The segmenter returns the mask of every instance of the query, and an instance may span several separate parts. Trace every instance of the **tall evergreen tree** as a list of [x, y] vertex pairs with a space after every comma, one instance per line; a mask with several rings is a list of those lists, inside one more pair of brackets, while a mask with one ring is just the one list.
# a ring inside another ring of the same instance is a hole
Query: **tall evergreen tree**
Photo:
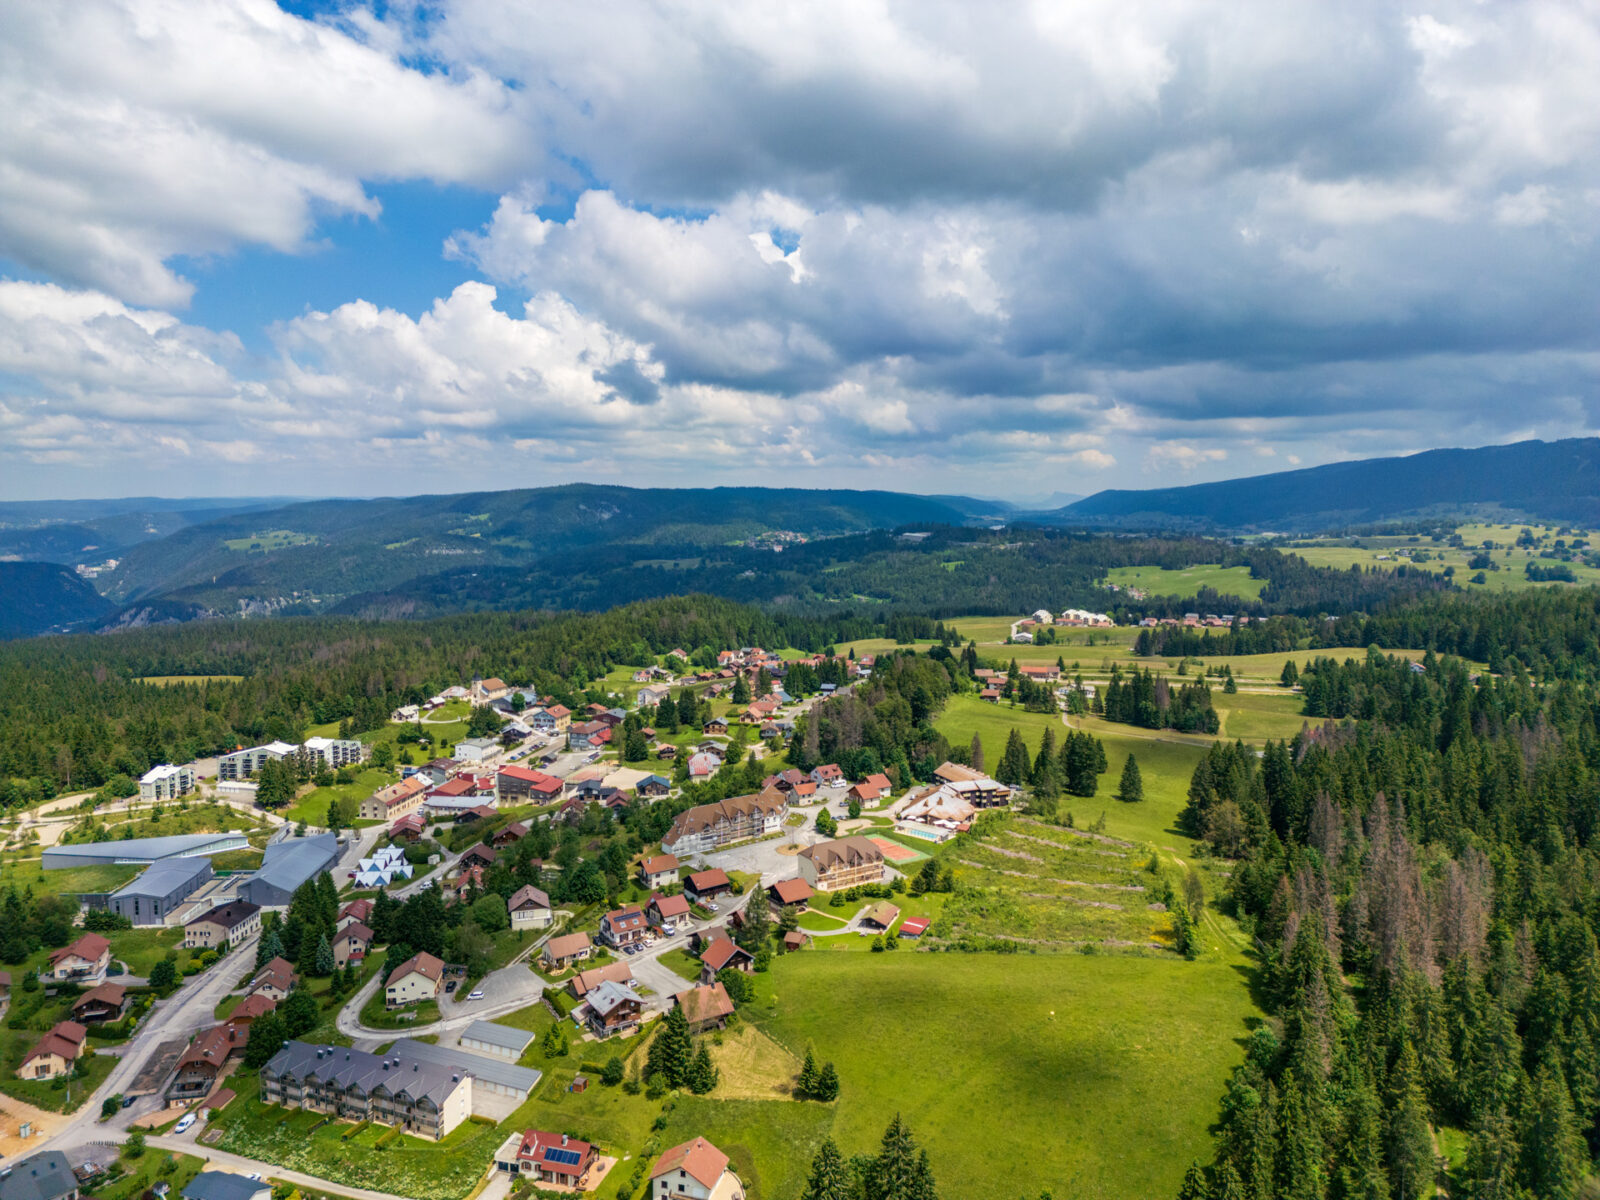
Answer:
[[831, 1138], [825, 1138], [814, 1158], [802, 1200], [852, 1200], [852, 1187], [848, 1171], [837, 1146]]
[[686, 1018], [681, 1008], [674, 1006], [659, 1023], [659, 1029], [651, 1043], [647, 1056], [646, 1075], [658, 1077], [667, 1087], [680, 1088], [686, 1086], [693, 1057], [693, 1048]]
[[974, 731], [969, 749], [969, 760], [972, 767], [976, 770], [981, 772], [985, 769], [983, 744], [979, 734]]
[[1144, 799], [1142, 776], [1135, 757], [1130, 753], [1125, 763], [1119, 784], [1119, 798], [1126, 802], [1138, 802]]

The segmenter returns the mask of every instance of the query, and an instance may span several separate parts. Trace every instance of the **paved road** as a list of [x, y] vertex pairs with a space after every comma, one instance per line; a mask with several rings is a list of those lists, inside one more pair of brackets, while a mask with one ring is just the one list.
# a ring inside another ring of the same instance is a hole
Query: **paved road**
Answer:
[[98, 1121], [101, 1103], [105, 1098], [127, 1090], [153, 1051], [162, 1043], [214, 1024], [214, 1009], [234, 988], [242, 969], [241, 965], [253, 963], [257, 940], [253, 938], [239, 946], [212, 969], [190, 979], [169, 998], [157, 1001], [149, 1016], [125, 1048], [119, 1061], [103, 1084], [83, 1104], [76, 1115], [49, 1137], [40, 1140], [28, 1147], [30, 1155], [46, 1149], [63, 1149], [120, 1135], [126, 1122], [161, 1107], [160, 1096], [147, 1098], [124, 1110], [114, 1123], [102, 1124]]
[[256, 1173], [266, 1178], [281, 1180], [297, 1186], [363, 1200], [405, 1200], [395, 1194], [348, 1186], [201, 1145], [193, 1139], [205, 1127], [198, 1123], [182, 1137], [154, 1136], [147, 1139], [148, 1147], [202, 1157], [213, 1165], [226, 1167], [243, 1174]]

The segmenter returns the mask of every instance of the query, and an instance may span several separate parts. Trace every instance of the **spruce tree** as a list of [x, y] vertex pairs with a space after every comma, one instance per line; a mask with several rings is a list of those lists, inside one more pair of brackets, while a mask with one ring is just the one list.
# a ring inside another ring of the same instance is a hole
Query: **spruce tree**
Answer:
[[1119, 784], [1119, 798], [1125, 802], [1138, 802], [1144, 799], [1141, 773], [1134, 756], [1130, 753], [1124, 766]]
[[853, 1190], [846, 1165], [836, 1145], [831, 1138], [825, 1138], [814, 1157], [810, 1174], [801, 1200], [851, 1200]]
[[1207, 1182], [1203, 1171], [1198, 1162], [1192, 1162], [1186, 1173], [1176, 1200], [1212, 1200], [1213, 1194]]
[[[1401, 1200], [1412, 1200], [1433, 1186], [1433, 1169], [1432, 1140], [1414, 1045], [1408, 1037], [1405, 1041], [1399, 1058], [1391, 1074], [1389, 1100], [1384, 1140], [1393, 1194]], [[1555, 1195], [1541, 1191], [1540, 1195]]]
[[719, 1078], [719, 1072], [712, 1062], [707, 1045], [702, 1041], [688, 1069], [686, 1081], [689, 1088], [693, 1093], [702, 1095], [711, 1092], [715, 1087]]
[[1551, 1050], [1534, 1074], [1523, 1117], [1522, 1142], [1522, 1178], [1531, 1194], [1543, 1200], [1572, 1200], [1585, 1176], [1588, 1158], [1575, 1121], [1569, 1091], [1555, 1052]]
[[681, 1008], [674, 1006], [659, 1023], [660, 1027], [649, 1048], [646, 1069], [647, 1076], [656, 1076], [669, 1088], [683, 1088], [687, 1082], [693, 1055], [692, 1044], [686, 1018]]
[[909, 1129], [897, 1112], [883, 1135], [879, 1153], [873, 1165], [869, 1195], [874, 1200], [914, 1200], [922, 1177], [919, 1171], [918, 1147]]
[[1014, 787], [1026, 784], [1032, 768], [1027, 748], [1018, 729], [1013, 727], [1010, 732], [1005, 750], [995, 777], [998, 781]]
[[982, 741], [980, 735], [975, 732], [972, 737], [969, 750], [969, 758], [970, 764], [976, 771], [984, 771], [984, 754]]
[[839, 1091], [839, 1081], [833, 1062], [825, 1062], [817, 1075], [817, 1080], [814, 1095], [817, 1100], [825, 1102], [831, 1102], [837, 1098]]
[[315, 951], [315, 961], [314, 968], [316, 976], [323, 977], [331, 976], [336, 969], [336, 964], [333, 951], [327, 936], [323, 934], [320, 938]]
[[284, 947], [279, 933], [276, 929], [272, 929], [263, 936], [258, 944], [256, 959], [257, 968], [263, 967], [274, 958], [284, 956]]
[[813, 1097], [817, 1088], [818, 1072], [813, 1049], [808, 1045], [798, 1078], [796, 1088], [797, 1093], [806, 1097]]

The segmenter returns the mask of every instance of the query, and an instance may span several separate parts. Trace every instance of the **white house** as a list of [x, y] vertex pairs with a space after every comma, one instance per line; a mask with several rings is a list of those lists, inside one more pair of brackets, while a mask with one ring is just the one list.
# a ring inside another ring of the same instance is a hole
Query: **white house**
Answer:
[[171, 800], [193, 791], [196, 785], [196, 776], [192, 767], [163, 764], [152, 768], [141, 777], [139, 782], [141, 799], [159, 801]]
[[661, 1200], [666, 1197], [684, 1197], [690, 1200], [744, 1200], [743, 1187], [737, 1176], [728, 1169], [729, 1158], [703, 1137], [698, 1138], [666, 1150], [657, 1160], [651, 1169], [649, 1194], [650, 1200]]

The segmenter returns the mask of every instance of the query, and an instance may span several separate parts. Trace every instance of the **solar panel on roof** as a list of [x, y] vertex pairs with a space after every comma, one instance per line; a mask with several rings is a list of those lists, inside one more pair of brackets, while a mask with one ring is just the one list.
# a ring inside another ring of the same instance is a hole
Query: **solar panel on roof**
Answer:
[[547, 1148], [545, 1154], [546, 1160], [564, 1165], [577, 1165], [580, 1161], [580, 1155], [575, 1151], [568, 1149]]

